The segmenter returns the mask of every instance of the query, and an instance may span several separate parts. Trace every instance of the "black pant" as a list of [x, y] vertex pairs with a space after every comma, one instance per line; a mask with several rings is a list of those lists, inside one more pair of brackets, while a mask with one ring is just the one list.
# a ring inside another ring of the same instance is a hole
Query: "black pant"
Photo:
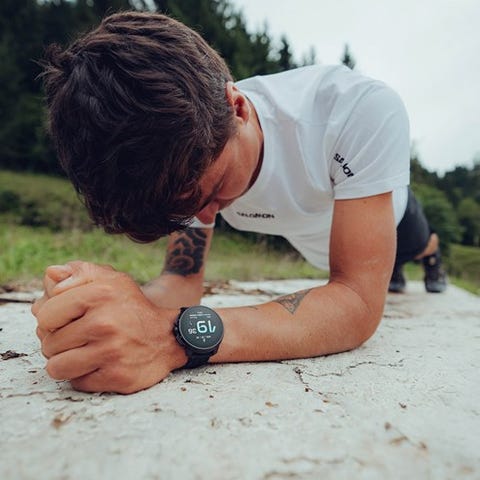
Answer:
[[409, 187], [408, 192], [408, 198], [406, 210], [401, 221], [397, 227], [397, 248], [395, 264], [400, 265], [412, 260], [426, 248], [432, 231], [429, 225], [422, 208]]

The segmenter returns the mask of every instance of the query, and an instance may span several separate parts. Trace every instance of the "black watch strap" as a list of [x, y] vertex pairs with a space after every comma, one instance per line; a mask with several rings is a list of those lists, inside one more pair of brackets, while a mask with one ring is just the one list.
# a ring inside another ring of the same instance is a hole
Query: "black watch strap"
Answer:
[[184, 367], [188, 369], [195, 368], [208, 363], [209, 358], [213, 355], [213, 353], [205, 354], [199, 354], [189, 351], [187, 351], [188, 360]]
[[174, 333], [177, 340], [180, 345], [184, 347], [188, 360], [183, 368], [192, 369], [208, 363], [210, 357], [217, 353], [219, 348], [219, 344], [211, 350], [202, 352], [198, 352], [192, 349], [183, 339], [180, 333], [179, 328], [179, 324], [180, 318], [184, 312], [188, 309], [193, 307], [182, 307], [178, 316], [177, 321], [174, 328]]

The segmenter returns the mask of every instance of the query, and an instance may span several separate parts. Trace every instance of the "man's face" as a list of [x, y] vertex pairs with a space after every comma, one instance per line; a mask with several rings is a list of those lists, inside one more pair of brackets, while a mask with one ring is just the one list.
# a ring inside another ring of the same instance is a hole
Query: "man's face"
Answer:
[[220, 155], [201, 177], [200, 184], [203, 194], [202, 209], [195, 215], [199, 220], [207, 225], [213, 223], [217, 212], [227, 207], [246, 192], [254, 182], [258, 173], [261, 162], [261, 155], [263, 138], [257, 122], [247, 122], [240, 125], [236, 133], [227, 143]]
[[213, 223], [217, 212], [227, 207], [248, 190], [256, 164], [253, 158], [248, 157], [248, 152], [239, 144], [238, 137], [236, 136], [228, 141], [224, 149], [220, 155], [204, 174], [200, 181], [201, 188], [204, 195], [201, 209], [195, 216], [202, 222], [208, 224]]

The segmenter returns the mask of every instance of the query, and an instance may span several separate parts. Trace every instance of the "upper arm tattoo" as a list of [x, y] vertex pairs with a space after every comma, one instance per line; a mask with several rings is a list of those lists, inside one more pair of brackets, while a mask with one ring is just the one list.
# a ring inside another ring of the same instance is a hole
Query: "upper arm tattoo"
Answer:
[[172, 273], [184, 276], [200, 272], [203, 265], [203, 261], [206, 247], [207, 235], [202, 229], [194, 228], [187, 228], [176, 237], [173, 243], [168, 249], [165, 261], [164, 272], [168, 273]]
[[288, 311], [293, 315], [299, 306], [304, 297], [313, 289], [308, 289], [301, 291], [297, 292], [274, 299], [273, 301], [281, 305]]

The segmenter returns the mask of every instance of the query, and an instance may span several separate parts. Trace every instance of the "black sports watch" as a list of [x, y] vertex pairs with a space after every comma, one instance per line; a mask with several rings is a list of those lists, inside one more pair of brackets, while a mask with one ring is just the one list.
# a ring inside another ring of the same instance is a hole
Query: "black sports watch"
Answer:
[[224, 330], [222, 321], [219, 315], [213, 310], [205, 306], [182, 307], [175, 323], [173, 332], [177, 341], [185, 350], [188, 360], [184, 368], [194, 368], [204, 364], [208, 363], [209, 358], [217, 352], [223, 337]]

